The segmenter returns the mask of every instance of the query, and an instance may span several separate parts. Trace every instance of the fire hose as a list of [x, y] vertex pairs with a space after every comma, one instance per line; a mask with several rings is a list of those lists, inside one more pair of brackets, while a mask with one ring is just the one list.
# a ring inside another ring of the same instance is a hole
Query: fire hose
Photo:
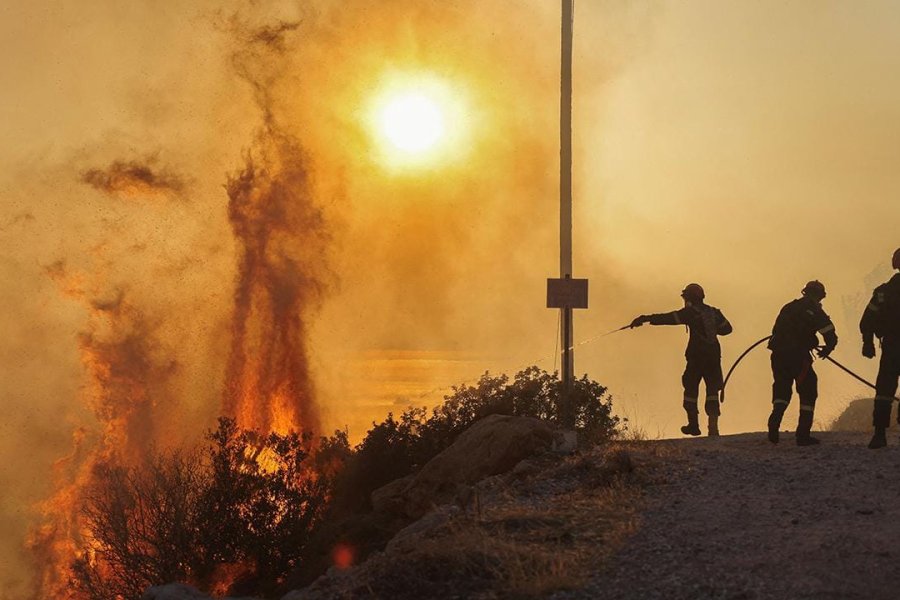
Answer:
[[[725, 398], [725, 391], [728, 381], [738, 365], [751, 351], [764, 342], [770, 339], [773, 336], [769, 335], [759, 340], [746, 349], [736, 360], [729, 370], [723, 382], [722, 388], [720, 392], [720, 402], [724, 404]], [[876, 390], [876, 386], [830, 356], [824, 356], [824, 358], [858, 381], [871, 388]], [[895, 397], [896, 400], [900, 401], [900, 398]]]

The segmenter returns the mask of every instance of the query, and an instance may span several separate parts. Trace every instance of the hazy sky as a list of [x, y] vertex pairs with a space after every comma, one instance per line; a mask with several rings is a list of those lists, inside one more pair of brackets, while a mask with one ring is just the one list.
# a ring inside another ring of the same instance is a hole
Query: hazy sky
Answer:
[[[74, 428], [92, 426], [92, 379], [83, 355], [85, 335], [110, 344], [138, 331], [156, 368], [170, 364], [155, 393], [171, 422], [209, 423], [219, 408], [236, 270], [236, 247], [227, 213], [226, 182], [252, 155], [264, 116], [303, 146], [313, 194], [329, 232], [328, 249], [311, 261], [326, 273], [323, 299], [309, 310], [311, 360], [326, 427], [350, 425], [353, 436], [418, 393], [473, 377], [486, 368], [514, 368], [554, 354], [558, 313], [544, 307], [545, 279], [557, 275], [559, 3], [549, 0], [516, 1], [146, 2], [96, 1], [88, 3], [6, 0], [0, 6], [0, 282], [0, 396], [3, 418], [0, 525], [19, 535], [28, 506], [48, 493], [47, 467], [70, 450]], [[894, 1], [728, 1], [632, 2], [576, 1], [575, 80], [575, 275], [591, 279], [591, 309], [576, 312], [576, 341], [592, 338], [641, 314], [677, 309], [681, 287], [696, 280], [732, 321], [736, 332], [723, 343], [725, 367], [748, 345], [768, 333], [777, 311], [811, 278], [823, 280], [841, 341], [835, 356], [873, 378], [876, 366], [859, 358], [857, 318], [873, 285], [889, 275], [888, 256], [900, 243], [900, 6]], [[580, 346], [575, 368], [610, 387], [618, 409], [651, 435], [673, 435], [680, 424], [684, 330], [643, 327]], [[397, 81], [440, 81], [461, 111], [450, 124], [455, 138], [442, 159], [416, 169], [386, 165], [367, 118], [373, 98]], [[769, 407], [767, 352], [758, 351], [736, 376], [722, 416], [722, 433], [761, 429]], [[825, 426], [851, 396], [867, 391], [829, 365], [821, 366], [818, 422]], [[299, 24], [260, 50], [258, 33], [283, 23]], [[128, 320], [111, 323], [99, 308], [125, 298]], [[17, 564], [8, 559], [0, 576], [11, 581]]]

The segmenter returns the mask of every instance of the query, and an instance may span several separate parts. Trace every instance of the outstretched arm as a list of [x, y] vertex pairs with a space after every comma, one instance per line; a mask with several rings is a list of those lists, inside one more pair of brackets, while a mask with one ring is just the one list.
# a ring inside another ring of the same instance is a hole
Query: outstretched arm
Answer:
[[637, 327], [645, 323], [649, 323], [652, 325], [680, 325], [685, 324], [685, 309], [680, 310], [667, 313], [663, 313], [647, 315], [642, 315], [634, 319], [631, 324], [631, 327]]

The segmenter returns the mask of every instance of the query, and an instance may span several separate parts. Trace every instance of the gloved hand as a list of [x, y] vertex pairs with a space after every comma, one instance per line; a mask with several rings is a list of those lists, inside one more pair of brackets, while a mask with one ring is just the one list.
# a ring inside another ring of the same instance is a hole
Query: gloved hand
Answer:
[[629, 326], [631, 328], [639, 327], [643, 324], [649, 321], [649, 317], [645, 315], [642, 315], [637, 317], [633, 320]]
[[874, 358], [876, 354], [875, 346], [873, 340], [864, 340], [862, 350], [862, 355], [869, 359]]
[[835, 348], [826, 346], [821, 348], [817, 349], [817, 354], [820, 359], [824, 359], [828, 357]]

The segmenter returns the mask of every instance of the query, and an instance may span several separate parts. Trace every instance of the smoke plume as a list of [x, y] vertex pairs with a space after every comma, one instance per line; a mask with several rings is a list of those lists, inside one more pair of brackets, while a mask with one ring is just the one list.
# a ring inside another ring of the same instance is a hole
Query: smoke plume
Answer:
[[107, 194], [127, 196], [167, 194], [182, 192], [185, 186], [183, 179], [168, 170], [154, 167], [151, 160], [142, 162], [117, 160], [104, 169], [90, 169], [84, 172], [81, 178], [83, 182]]

